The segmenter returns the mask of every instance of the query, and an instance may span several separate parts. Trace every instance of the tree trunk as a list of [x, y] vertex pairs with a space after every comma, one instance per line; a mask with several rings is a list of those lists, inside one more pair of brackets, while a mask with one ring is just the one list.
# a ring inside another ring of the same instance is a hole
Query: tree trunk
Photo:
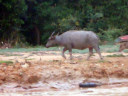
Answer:
[[40, 32], [37, 26], [38, 25], [35, 25], [35, 29], [36, 39], [36, 44], [40, 45]]

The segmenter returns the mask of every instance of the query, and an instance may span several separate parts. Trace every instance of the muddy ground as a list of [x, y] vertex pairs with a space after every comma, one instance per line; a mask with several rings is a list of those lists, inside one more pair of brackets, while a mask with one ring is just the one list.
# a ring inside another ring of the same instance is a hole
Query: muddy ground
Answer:
[[[0, 54], [0, 60], [3, 61], [13, 61], [13, 63], [1, 63], [0, 66], [0, 96], [73, 96], [116, 96], [127, 96], [128, 92], [127, 93], [128, 87], [128, 53], [119, 54], [117, 53], [102, 53], [103, 57], [104, 55], [104, 60], [99, 60], [99, 56], [95, 53], [88, 62], [85, 58], [86, 58], [88, 54], [78, 54], [74, 53], [73, 56], [74, 56], [73, 60], [68, 60], [69, 56], [70, 55], [66, 54], [67, 58], [66, 60], [61, 57], [61, 53], [57, 51], [53, 51], [41, 52], [37, 51], [39, 52], [25, 52], [27, 53], [21, 52], [17, 52]], [[102, 85], [92, 88], [81, 88], [79, 87], [79, 83], [85, 83], [88, 82], [100, 83]]]

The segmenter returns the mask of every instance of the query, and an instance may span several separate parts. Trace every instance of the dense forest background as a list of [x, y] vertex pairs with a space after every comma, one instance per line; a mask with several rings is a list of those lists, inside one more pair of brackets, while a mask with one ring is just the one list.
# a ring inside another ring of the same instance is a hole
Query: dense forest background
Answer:
[[20, 45], [24, 44], [39, 45], [45, 44], [47, 41], [47, 39], [53, 31], [59, 32], [62, 33], [68, 30], [73, 30], [71, 29], [80, 30], [90, 30], [96, 32], [102, 41], [112, 41], [119, 36], [128, 34], [128, 0], [0, 0], [0, 42], [8, 42], [13, 44], [14, 45]]

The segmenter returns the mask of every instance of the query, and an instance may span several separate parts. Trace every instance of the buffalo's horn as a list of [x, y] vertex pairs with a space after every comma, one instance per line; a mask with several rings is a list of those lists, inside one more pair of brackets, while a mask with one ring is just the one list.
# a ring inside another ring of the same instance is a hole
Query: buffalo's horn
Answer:
[[55, 32], [55, 31], [50, 35], [53, 36]]

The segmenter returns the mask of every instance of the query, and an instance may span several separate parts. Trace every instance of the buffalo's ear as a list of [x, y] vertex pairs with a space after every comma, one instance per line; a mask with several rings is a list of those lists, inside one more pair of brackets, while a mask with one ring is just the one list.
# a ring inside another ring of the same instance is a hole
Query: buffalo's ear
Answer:
[[55, 36], [53, 36], [52, 35], [51, 40], [55, 40]]

